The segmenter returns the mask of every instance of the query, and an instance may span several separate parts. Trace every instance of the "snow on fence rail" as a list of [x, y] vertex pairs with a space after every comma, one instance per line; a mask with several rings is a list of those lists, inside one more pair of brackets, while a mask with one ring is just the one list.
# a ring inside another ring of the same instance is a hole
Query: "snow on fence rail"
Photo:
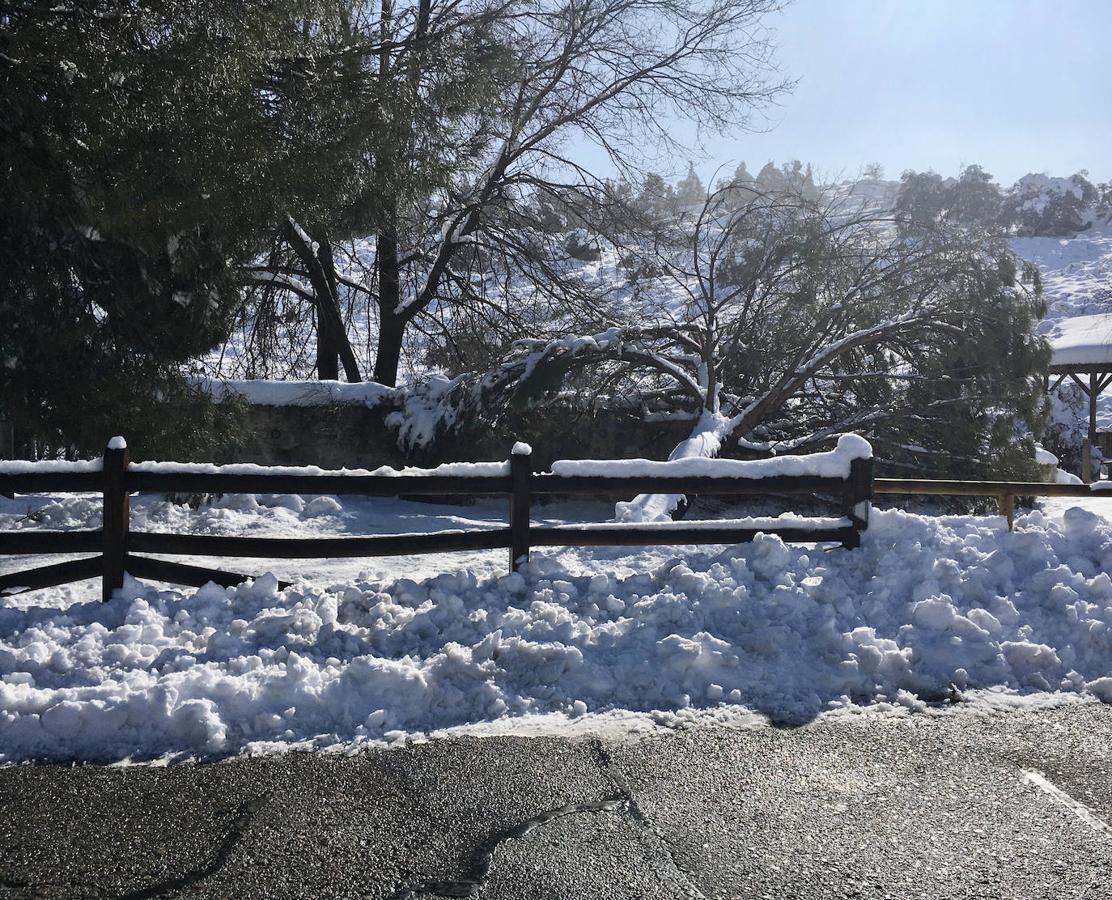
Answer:
[[[871, 451], [866, 441], [848, 434], [831, 453], [748, 462], [703, 459], [694, 471], [687, 460], [665, 463], [643, 460], [556, 462], [549, 473], [532, 472], [530, 447], [518, 442], [506, 463], [451, 463], [432, 469], [321, 470], [317, 468], [130, 462], [125, 441], [114, 437], [101, 460], [86, 462], [0, 462], [0, 493], [101, 492], [104, 501], [102, 529], [56, 532], [33, 530], [0, 530], [0, 555], [100, 553], [91, 557], [0, 576], [0, 592], [11, 593], [101, 576], [104, 600], [122, 585], [125, 571], [136, 577], [199, 586], [211, 581], [228, 586], [247, 580], [249, 576], [138, 555], [143, 554], [252, 557], [276, 559], [365, 557], [508, 548], [513, 570], [526, 563], [533, 546], [619, 546], [669, 544], [729, 544], [750, 541], [759, 533], [775, 534], [791, 542], [838, 542], [849, 548], [860, 546], [860, 533], [867, 528], [873, 481]], [[272, 493], [383, 496], [416, 495], [507, 495], [510, 501], [507, 528], [334, 538], [266, 538], [139, 532], [130, 531], [130, 493]], [[763, 519], [537, 527], [530, 524], [532, 497], [542, 495], [643, 493], [647, 492], [748, 495], [828, 493], [840, 500], [842, 517], [809, 518], [792, 515]]]

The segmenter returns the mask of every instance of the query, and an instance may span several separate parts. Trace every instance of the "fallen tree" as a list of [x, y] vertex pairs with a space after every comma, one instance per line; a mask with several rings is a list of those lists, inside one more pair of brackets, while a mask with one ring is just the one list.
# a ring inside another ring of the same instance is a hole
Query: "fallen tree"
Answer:
[[[793, 452], [823, 444], [845, 430], [864, 433], [881, 449], [888, 464], [939, 473], [990, 465], [996, 474], [1022, 469], [1045, 412], [1039, 383], [1048, 352], [1030, 328], [1043, 309], [1037, 282], [1027, 283], [1005, 243], [954, 228], [899, 228], [892, 218], [841, 210], [794, 195], [771, 195], [727, 186], [711, 194], [695, 215], [682, 217], [625, 248], [649, 274], [618, 300], [596, 300], [570, 312], [568, 324], [594, 324], [598, 331], [517, 342], [503, 363], [485, 373], [437, 383], [435, 403], [420, 389], [425, 416], [435, 416], [442, 427], [457, 428], [471, 419], [495, 418], [505, 409], [542, 403], [569, 388], [589, 385], [639, 404], [648, 421], [690, 420], [691, 434], [668, 457], [717, 456], [726, 447], [751, 456]], [[643, 496], [621, 507], [618, 514], [629, 520], [655, 520], [676, 511], [680, 497]]]

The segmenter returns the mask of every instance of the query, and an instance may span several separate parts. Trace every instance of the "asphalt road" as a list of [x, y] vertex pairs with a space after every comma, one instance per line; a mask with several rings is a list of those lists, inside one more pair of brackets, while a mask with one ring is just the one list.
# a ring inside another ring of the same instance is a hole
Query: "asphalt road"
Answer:
[[0, 897], [403, 897], [470, 896], [507, 900], [547, 898], [952, 897], [1112, 898], [1112, 706], [1086, 705], [982, 717], [960, 707], [938, 716], [829, 718], [796, 729], [700, 727], [623, 741], [594, 738], [459, 738], [355, 755], [300, 754], [195, 765], [108, 767], [24, 766], [0, 770]]

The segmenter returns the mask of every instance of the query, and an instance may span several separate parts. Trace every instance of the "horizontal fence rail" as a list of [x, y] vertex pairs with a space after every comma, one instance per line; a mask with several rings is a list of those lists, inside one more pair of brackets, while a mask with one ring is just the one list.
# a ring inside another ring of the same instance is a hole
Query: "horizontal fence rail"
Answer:
[[[130, 464], [123, 439], [112, 439], [100, 464], [20, 463], [0, 468], [0, 493], [102, 493], [104, 525], [99, 530], [49, 531], [25, 530], [0, 531], [0, 555], [98, 553], [90, 557], [0, 576], [0, 591], [8, 593], [57, 585], [100, 575], [104, 600], [123, 584], [125, 571], [136, 577], [199, 586], [211, 581], [228, 587], [248, 579], [246, 575], [140, 555], [145, 554], [280, 559], [375, 557], [508, 548], [512, 570], [525, 565], [534, 546], [641, 546], [665, 544], [729, 544], [749, 541], [762, 532], [793, 542], [837, 542], [848, 548], [860, 546], [860, 533], [866, 529], [874, 482], [871, 458], [843, 458], [846, 476], [768, 474], [769, 466], [748, 467], [730, 462], [721, 475], [659, 474], [671, 464], [651, 463], [650, 474], [629, 474], [630, 461], [618, 461], [613, 475], [533, 473], [527, 445], [516, 445], [508, 463], [451, 464], [428, 470], [329, 472], [307, 468], [238, 465], [222, 467], [156, 463]], [[505, 495], [510, 501], [507, 527], [329, 538], [270, 538], [131, 531], [130, 495], [137, 492], [238, 494], [243, 493], [349, 495], [376, 497]], [[532, 497], [544, 495], [630, 495], [643, 493], [754, 496], [830, 495], [838, 502], [842, 515], [836, 518], [749, 519], [705, 522], [607, 523], [540, 527], [531, 523]]]
[[1017, 497], [1098, 497], [1104, 494], [1112, 499], [1112, 493], [1095, 485], [1008, 481], [925, 480], [876, 478], [873, 485], [874, 493], [882, 494], [943, 496], [996, 497], [1000, 514], [1006, 517], [1009, 530], [1014, 528], [1015, 502]]
[[440, 475], [420, 476], [320, 475], [168, 473], [136, 471], [127, 473], [127, 484], [131, 491], [167, 493], [267, 493], [365, 496], [372, 497], [392, 497], [402, 495], [494, 495], [510, 493], [511, 484], [509, 476], [479, 477]]
[[341, 538], [272, 538], [132, 532], [129, 536], [129, 549], [138, 552], [203, 556], [226, 556], [285, 559], [377, 557], [444, 552], [510, 548], [510, 528], [471, 531], [443, 531], [427, 533], [364, 536]]
[[975, 481], [875, 478], [874, 483], [874, 493], [917, 495], [950, 496], [1030, 496], [1053, 497], [1057, 496], [1078, 497], [1098, 496], [1106, 492], [1084, 484], [1068, 484], [1010, 481]]

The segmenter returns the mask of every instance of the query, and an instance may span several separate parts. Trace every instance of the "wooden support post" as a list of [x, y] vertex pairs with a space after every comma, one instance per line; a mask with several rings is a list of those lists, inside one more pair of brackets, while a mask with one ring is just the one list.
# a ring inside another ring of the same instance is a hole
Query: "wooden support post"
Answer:
[[846, 548], [852, 549], [860, 546], [860, 532], [867, 529], [873, 494], [873, 458], [855, 459], [851, 461], [850, 474], [843, 500], [843, 512], [851, 521], [854, 535], [843, 543]]
[[106, 447], [103, 463], [103, 508], [102, 527], [103, 545], [102, 600], [109, 601], [114, 591], [122, 588], [128, 541], [130, 510], [130, 500], [126, 484], [129, 453], [126, 443], [122, 437], [113, 437]]
[[531, 479], [532, 473], [531, 446], [522, 442], [517, 442], [513, 447], [510, 458], [511, 491], [510, 500], [510, 524], [511, 540], [509, 558], [511, 572], [516, 571], [528, 564], [530, 552], [530, 534]]
[[1006, 517], [1009, 531], [1013, 530], [1014, 524], [1015, 496], [1011, 494], [1001, 494], [998, 499], [1000, 514]]
[[1084, 484], [1089, 484], [1093, 481], [1092, 474], [1092, 446], [1088, 438], [1083, 441], [1081, 456], [1081, 477]]
[[[15, 458], [15, 449], [14, 424], [8, 422], [0, 418], [0, 459], [6, 459]], [[14, 499], [14, 493], [0, 491], [0, 495], [9, 499]]]
[[[1100, 391], [1097, 373], [1090, 373], [1088, 394], [1089, 408], [1089, 417], [1088, 438], [1089, 452], [1085, 459], [1086, 468], [1091, 472], [1093, 467], [1092, 460], [1092, 449], [1098, 446], [1096, 418], [1097, 420], [1097, 401]], [[1094, 475], [1090, 474], [1089, 478], [1085, 479], [1087, 484], [1099, 479], [1099, 468]]]

